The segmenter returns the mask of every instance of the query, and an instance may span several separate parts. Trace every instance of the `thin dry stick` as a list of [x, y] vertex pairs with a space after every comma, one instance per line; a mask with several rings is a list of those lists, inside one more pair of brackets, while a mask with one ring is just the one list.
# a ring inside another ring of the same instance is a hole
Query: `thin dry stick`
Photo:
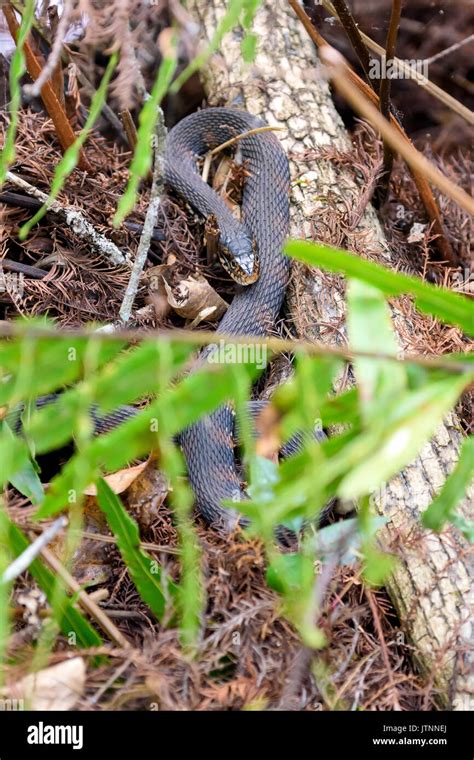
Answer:
[[[102, 113], [113, 127], [120, 138], [125, 145], [129, 145], [128, 139], [119, 118], [105, 100], [102, 106]], [[67, 60], [74, 65], [77, 78], [83, 87], [86, 94], [92, 99], [96, 91], [96, 90], [82, 70], [76, 65], [69, 51], [66, 51], [67, 55]]]
[[134, 658], [133, 654], [123, 662], [112, 674], [105, 682], [96, 692], [89, 700], [89, 704], [92, 706], [98, 703], [99, 700], [105, 693], [113, 684], [125, 671], [130, 665]]
[[415, 172], [422, 174], [437, 188], [470, 214], [474, 216], [474, 199], [461, 188], [446, 177], [413, 146], [408, 144], [394, 128], [366, 98], [352, 88], [348, 74], [349, 68], [343, 56], [335, 49], [327, 45], [320, 49], [320, 56], [322, 61], [327, 67], [330, 75], [339, 91], [355, 110], [370, 122], [390, 144], [394, 150], [398, 151]]
[[[453, 266], [457, 267], [458, 263], [446, 236], [439, 208], [429, 184], [424, 176], [418, 172], [414, 171], [409, 167], [414, 181], [425, 209], [428, 218], [432, 224], [436, 237], [435, 244], [443, 258]], [[287, 0], [310, 37], [320, 49], [328, 44], [313, 25], [303, 8], [299, 5], [298, 0]], [[346, 73], [353, 86], [378, 108], [379, 100], [377, 93], [348, 66]], [[395, 117], [391, 114], [390, 119], [392, 124], [407, 144], [412, 145], [410, 140]]]
[[[180, 549], [148, 542], [140, 541], [138, 545], [140, 549], [150, 552], [157, 552], [169, 554], [178, 555], [182, 552]], [[82, 531], [82, 537], [96, 541], [108, 543], [117, 544], [116, 538], [112, 536], [107, 536], [102, 534], [98, 534], [86, 531]]]
[[460, 41], [453, 44], [441, 51], [428, 58], [424, 59], [424, 64], [429, 64], [435, 62], [435, 61], [445, 57], [451, 53], [458, 50], [470, 42], [474, 41], [474, 34], [472, 34]]
[[[65, 106], [65, 99], [64, 84], [62, 62], [62, 50], [61, 55], [56, 65], [51, 77], [51, 81], [58, 99], [63, 107]], [[59, 16], [57, 6], [51, 6], [48, 10], [48, 14], [50, 23], [51, 39], [56, 37], [60, 19]]]
[[100, 607], [93, 601], [85, 591], [83, 591], [80, 585], [53, 553], [46, 548], [43, 548], [41, 555], [51, 569], [77, 597], [80, 605], [103, 630], [115, 644], [125, 649], [130, 649], [131, 645], [128, 641]]
[[125, 109], [120, 112], [120, 119], [123, 125], [128, 142], [133, 151], [136, 147], [137, 141], [137, 132], [136, 127], [133, 121], [132, 115], [128, 109]]
[[[41, 97], [48, 113], [53, 122], [57, 136], [63, 150], [67, 150], [75, 141], [76, 137], [71, 125], [50, 81], [46, 81], [41, 90]], [[43, 66], [27, 39], [24, 44], [24, 53], [28, 72], [35, 81], [40, 75]], [[2, 6], [3, 13], [7, 22], [11, 36], [15, 42], [19, 32], [19, 25], [12, 6], [8, 4]], [[92, 173], [92, 168], [82, 147], [79, 153], [78, 167]]]
[[[412, 78], [421, 87], [471, 124], [474, 124], [474, 112], [461, 103], [448, 93], [420, 73], [414, 74], [413, 67], [408, 63], [398, 58], [393, 58], [398, 71], [402, 72], [406, 78]], [[368, 48], [382, 57], [386, 54], [383, 47], [370, 38], [366, 33], [360, 31], [360, 36]], [[321, 0], [323, 7], [337, 19], [337, 14], [333, 5], [329, 0]]]
[[[220, 333], [220, 339], [233, 345], [264, 345], [271, 352], [276, 354], [302, 351], [311, 356], [335, 356], [352, 363], [358, 357], [387, 361], [410, 363], [432, 369], [442, 369], [455, 375], [472, 372], [473, 367], [469, 360], [452, 362], [437, 356], [404, 355], [403, 360], [394, 355], [381, 352], [359, 351], [350, 351], [340, 347], [306, 340], [291, 340], [272, 337], [262, 338], [250, 335], [242, 336]], [[178, 329], [168, 330], [159, 329], [147, 330], [118, 329], [109, 332], [79, 328], [57, 331], [53, 329], [33, 326], [25, 323], [0, 321], [0, 337], [14, 337], [38, 339], [71, 336], [71, 338], [86, 338], [90, 341], [117, 340], [134, 343], [141, 341], [153, 341], [160, 340], [177, 342], [199, 347], [215, 343], [216, 332], [182, 330]]]
[[[145, 551], [177, 555], [181, 553], [181, 549], [153, 543], [140, 541], [138, 545], [140, 549]], [[102, 543], [117, 544], [117, 540], [114, 536], [101, 534], [83, 530], [81, 533], [82, 538], [95, 541]], [[40, 529], [37, 523], [31, 523], [27, 523], [28, 530], [36, 532]], [[89, 597], [93, 597], [91, 593]]]
[[247, 137], [257, 134], [269, 131], [285, 131], [285, 127], [279, 127], [267, 125], [261, 127], [255, 128], [242, 133], [228, 140], [212, 149], [206, 154], [203, 167], [201, 174], [203, 181], [207, 182], [209, 174], [212, 158], [220, 152], [228, 147], [230, 147], [239, 141]]
[[24, 86], [24, 90], [26, 94], [32, 97], [39, 97], [42, 88], [53, 75], [61, 56], [63, 43], [73, 11], [73, 4], [72, 0], [64, 0], [62, 14], [58, 25], [56, 31], [55, 39], [46, 63], [35, 82]]
[[166, 137], [166, 128], [164, 122], [163, 110], [159, 107], [159, 112], [155, 129], [156, 141], [153, 175], [150, 200], [129, 281], [123, 299], [119, 313], [120, 320], [124, 325], [129, 321], [133, 305], [150, 246], [154, 228], [156, 224], [164, 185], [164, 153]]
[[77, 235], [91, 244], [94, 249], [116, 266], [130, 266], [130, 252], [123, 254], [115, 244], [96, 230], [90, 222], [85, 218], [81, 212], [71, 207], [62, 206], [58, 201], [50, 201], [49, 196], [20, 177], [11, 172], [7, 172], [7, 180], [13, 184], [39, 200], [48, 206], [48, 212], [56, 213], [64, 219], [66, 223], [73, 231]]
[[333, 5], [340, 22], [344, 29], [360, 62], [365, 74], [367, 80], [372, 87], [374, 87], [372, 78], [370, 75], [370, 69], [371, 63], [367, 48], [363, 41], [358, 27], [345, 0], [333, 0]]
[[7, 583], [13, 580], [26, 570], [41, 552], [53, 539], [63, 527], [67, 526], [67, 517], [61, 516], [50, 525], [10, 564], [4, 572], [0, 582]]
[[[394, 58], [401, 13], [401, 0], [392, 0], [392, 8], [386, 42], [386, 56], [383, 60], [389, 63]], [[383, 142], [383, 154], [384, 168], [379, 187], [380, 191], [380, 199], [385, 200], [388, 194], [390, 180], [390, 176], [392, 171], [394, 156], [389, 143], [385, 139]], [[382, 67], [382, 71], [379, 94], [380, 102], [380, 111], [383, 117], [388, 120], [390, 116], [390, 101], [391, 79], [386, 73], [385, 67]]]
[[379, 641], [386, 671], [391, 690], [392, 698], [393, 698], [394, 710], [400, 711], [401, 709], [399, 702], [389, 657], [383, 632], [377, 607], [373, 593], [367, 586], [365, 592], [367, 598], [372, 612], [374, 623]]

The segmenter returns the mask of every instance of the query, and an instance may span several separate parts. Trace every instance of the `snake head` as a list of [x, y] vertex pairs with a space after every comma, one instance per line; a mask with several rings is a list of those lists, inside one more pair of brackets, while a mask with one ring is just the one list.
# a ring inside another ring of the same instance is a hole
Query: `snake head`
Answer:
[[260, 271], [258, 257], [255, 242], [247, 235], [241, 235], [237, 238], [234, 236], [229, 236], [221, 232], [218, 245], [219, 257], [221, 264], [234, 281], [242, 285], [248, 285], [253, 283], [258, 279]]

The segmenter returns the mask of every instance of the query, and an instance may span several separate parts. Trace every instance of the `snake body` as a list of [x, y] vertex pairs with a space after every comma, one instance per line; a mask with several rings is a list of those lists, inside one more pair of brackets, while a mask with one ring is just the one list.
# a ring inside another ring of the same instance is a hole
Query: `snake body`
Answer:
[[[289, 261], [281, 251], [289, 228], [289, 199], [290, 177], [287, 157], [276, 136], [271, 131], [254, 134], [239, 140], [239, 148], [248, 173], [243, 190], [241, 223], [235, 219], [223, 201], [199, 176], [197, 166], [198, 157], [236, 136], [264, 125], [262, 121], [246, 112], [229, 108], [210, 108], [185, 117], [168, 134], [165, 160], [165, 177], [167, 184], [205, 217], [214, 216], [220, 229], [220, 243], [225, 245], [236, 258], [244, 274], [252, 268], [250, 258], [255, 243], [259, 260], [259, 279], [254, 283], [238, 290], [217, 329], [217, 333], [244, 336], [265, 336], [275, 323], [284, 298], [289, 276]], [[234, 527], [239, 517], [233, 510], [221, 507], [224, 500], [238, 501], [245, 498], [236, 467], [233, 442], [234, 418], [231, 408], [224, 406], [185, 429], [180, 436], [180, 444], [186, 459], [189, 481], [193, 491], [197, 510], [209, 522], [229, 531]]]
[[[259, 258], [259, 276], [257, 281], [238, 290], [217, 329], [218, 333], [242, 336], [265, 336], [274, 324], [284, 299], [289, 275], [289, 261], [281, 252], [289, 227], [289, 170], [287, 158], [277, 138], [270, 132], [253, 134], [239, 140], [239, 148], [248, 174], [243, 191], [241, 222], [235, 219], [222, 199], [199, 175], [197, 165], [199, 157], [232, 138], [264, 125], [262, 121], [244, 111], [227, 108], [210, 108], [186, 117], [169, 132], [165, 153], [165, 182], [204, 217], [213, 217], [219, 226], [220, 242], [231, 259], [241, 282], [252, 282], [255, 274], [255, 247]], [[194, 493], [196, 509], [208, 522], [226, 531], [232, 530], [239, 521], [239, 513], [222, 506], [224, 500], [238, 501], [246, 498], [241, 486], [234, 455], [235, 416], [229, 406], [223, 406], [183, 430], [178, 439], [186, 460], [189, 482]], [[95, 406], [90, 410], [97, 434], [105, 433], [136, 414], [135, 407], [123, 406], [104, 417]], [[56, 402], [57, 393], [35, 399], [37, 408]], [[13, 416], [12, 424], [19, 432], [21, 425], [20, 408]], [[250, 402], [249, 410], [254, 416], [262, 407], [262, 402]], [[205, 362], [210, 353], [208, 348], [201, 354], [201, 361]]]

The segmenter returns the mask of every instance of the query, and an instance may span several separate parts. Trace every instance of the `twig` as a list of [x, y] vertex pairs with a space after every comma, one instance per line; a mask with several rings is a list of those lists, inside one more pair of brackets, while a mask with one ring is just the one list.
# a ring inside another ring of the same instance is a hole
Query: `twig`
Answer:
[[212, 149], [206, 154], [203, 167], [201, 174], [203, 181], [207, 182], [211, 163], [213, 157], [223, 150], [235, 144], [239, 141], [247, 137], [257, 134], [270, 131], [285, 131], [285, 127], [281, 127], [266, 125], [267, 126], [258, 127], [244, 132], [228, 140]]
[[401, 710], [397, 692], [386, 644], [377, 607], [372, 590], [365, 586], [365, 593], [369, 603], [372, 613], [375, 627], [379, 641], [382, 655], [387, 675], [387, 679], [390, 686], [394, 705], [394, 710], [399, 711]]
[[[152, 552], [159, 552], [177, 555], [181, 553], [180, 549], [148, 542], [139, 541], [139, 546], [141, 550]], [[113, 536], [109, 536], [86, 531], [82, 531], [82, 536], [87, 539], [106, 543], [117, 544], [117, 539]]]
[[373, 87], [373, 81], [370, 75], [370, 57], [366, 46], [362, 38], [358, 27], [354, 20], [349, 8], [344, 0], [333, 0], [333, 5], [341, 24], [345, 31], [360, 62], [365, 74], [367, 80], [371, 87]]
[[[394, 57], [401, 13], [401, 0], [392, 0], [392, 6], [388, 32], [386, 42], [386, 57], [384, 60], [389, 64]], [[383, 145], [383, 172], [379, 186], [379, 194], [382, 204], [387, 198], [394, 157], [390, 144], [384, 138]], [[386, 75], [386, 67], [382, 67], [382, 71], [379, 94], [380, 102], [380, 111], [383, 117], [388, 120], [390, 115], [390, 100], [391, 78]]]
[[[458, 264], [446, 235], [439, 208], [429, 184], [423, 175], [409, 167], [414, 181], [427, 214], [428, 218], [432, 224], [436, 237], [435, 244], [443, 258], [457, 268]], [[287, 0], [308, 33], [319, 49], [328, 45], [326, 41], [315, 28], [303, 8], [299, 5], [298, 0]], [[379, 100], [377, 93], [365, 82], [347, 65], [346, 74], [353, 86], [378, 108]], [[391, 123], [408, 145], [412, 145], [411, 141], [395, 117], [391, 114], [390, 119]], [[379, 48], [384, 53], [383, 48]]]
[[[60, 57], [53, 72], [51, 79], [55, 92], [62, 106], [65, 107], [65, 101], [64, 82], [61, 55]], [[59, 18], [58, 9], [55, 5], [50, 7], [47, 11], [50, 24], [51, 35], [49, 42], [51, 48], [51, 39], [57, 34], [59, 23]]]
[[[61, 147], [65, 150], [71, 146], [75, 141], [76, 137], [71, 125], [50, 81], [46, 81], [41, 90], [41, 97], [48, 113], [53, 122]], [[27, 39], [24, 45], [24, 53], [28, 72], [34, 81], [40, 76], [42, 66]], [[9, 28], [10, 33], [15, 42], [19, 31], [19, 25], [16, 18], [15, 13], [11, 5], [3, 5], [2, 9]], [[82, 169], [92, 173], [92, 168], [82, 148], [79, 153], [79, 158], [78, 165]]]
[[40, 208], [42, 204], [38, 199], [23, 195], [7, 191], [0, 193], [0, 203], [4, 203], [4, 204], [32, 210], [36, 210]]
[[[144, 551], [177, 555], [181, 553], [181, 549], [149, 542], [139, 541], [139, 547]], [[115, 537], [111, 535], [107, 535], [96, 533], [90, 531], [82, 530], [81, 533], [82, 538], [95, 541], [102, 543], [107, 543], [116, 545], [117, 541]], [[40, 529], [38, 523], [27, 522], [28, 530], [36, 532]]]
[[28, 277], [35, 279], [43, 279], [48, 273], [48, 271], [43, 269], [7, 259], [0, 259], [0, 275], [3, 270], [12, 271], [26, 275]]
[[105, 682], [96, 692], [89, 700], [89, 705], [95, 705], [106, 691], [110, 688], [113, 684], [125, 671], [130, 665], [134, 658], [133, 654], [125, 660], [112, 674]]
[[166, 138], [166, 128], [164, 122], [163, 110], [159, 107], [159, 111], [155, 129], [156, 141], [153, 174], [149, 205], [146, 214], [143, 227], [130, 277], [120, 309], [119, 316], [122, 324], [126, 324], [129, 320], [138, 288], [141, 275], [145, 264], [157, 219], [160, 206], [164, 183], [164, 150]]
[[59, 23], [57, 27], [54, 41], [46, 63], [36, 80], [33, 84], [25, 85], [24, 92], [31, 97], [38, 97], [43, 87], [52, 76], [57, 66], [60, 61], [63, 43], [73, 11], [73, 4], [72, 0], [64, 0], [62, 14]]
[[38, 556], [52, 539], [67, 525], [67, 519], [64, 515], [57, 519], [36, 538], [6, 569], [0, 581], [4, 584], [12, 581], [25, 571]]
[[412, 145], [407, 143], [400, 134], [380, 113], [366, 98], [352, 88], [348, 74], [349, 69], [342, 55], [328, 44], [320, 49], [320, 56], [323, 63], [328, 67], [329, 73], [337, 88], [352, 107], [372, 124], [395, 150], [399, 152], [415, 173], [422, 174], [437, 188], [470, 214], [474, 216], [474, 200], [461, 188], [446, 177]]
[[[140, 234], [142, 234], [144, 227], [143, 225], [125, 220], [124, 222], [124, 226], [131, 231]], [[161, 230], [155, 227], [152, 234], [152, 240], [159, 242], [163, 242], [167, 239], [166, 234]], [[0, 199], [1, 201], [1, 194]]]
[[111, 639], [120, 647], [126, 649], [130, 649], [131, 645], [105, 613], [82, 589], [80, 585], [73, 577], [53, 553], [44, 547], [41, 554], [44, 559], [51, 569], [77, 597], [79, 603], [83, 608]]
[[280, 127], [268, 125], [259, 127], [249, 130], [238, 135], [228, 140], [213, 149], [208, 153], [212, 156], [216, 155], [217, 153], [243, 139], [251, 136], [257, 134], [269, 131], [284, 131], [287, 129], [284, 127]]
[[[105, 100], [102, 105], [102, 112], [104, 116], [114, 128], [117, 134], [125, 145], [131, 147], [126, 134], [118, 117]], [[77, 78], [88, 96], [92, 98], [96, 90], [82, 70], [74, 62], [70, 53], [66, 49], [66, 53], [69, 61], [75, 65]]]
[[424, 59], [424, 64], [430, 64], [437, 60], [438, 60], [459, 49], [470, 42], [474, 40], [474, 34], [472, 34], [460, 41], [455, 43], [441, 51], [428, 58]]
[[[381, 352], [359, 351], [350, 351], [340, 347], [304, 340], [291, 340], [272, 337], [262, 338], [250, 335], [242, 336], [220, 333], [220, 339], [236, 345], [265, 345], [268, 350], [276, 354], [301, 351], [311, 356], [335, 356], [352, 363], [356, 357], [418, 365], [431, 369], [441, 369], [453, 374], [472, 373], [473, 365], [469, 360], [452, 362], [437, 356], [406, 355], [402, 360], [394, 355]], [[14, 337], [38, 339], [70, 336], [74, 338], [84, 337], [91, 341], [98, 340], [109, 340], [136, 343], [142, 341], [171, 340], [199, 347], [216, 343], [216, 332], [184, 330], [179, 329], [167, 330], [118, 329], [106, 332], [93, 331], [80, 328], [57, 331], [52, 328], [39, 327], [21, 322], [0, 321], [0, 337]]]
[[64, 207], [57, 201], [50, 202], [48, 195], [21, 178], [11, 172], [7, 172], [7, 180], [39, 200], [48, 206], [48, 211], [60, 215], [75, 234], [90, 243], [94, 249], [116, 266], [130, 266], [131, 262], [130, 252], [123, 254], [117, 246], [102, 234], [97, 231], [89, 221], [85, 218], [81, 212], [71, 207]]
[[[412, 67], [404, 61], [395, 57], [394, 60], [397, 70], [403, 73], [405, 77], [414, 79], [417, 84], [463, 118], [470, 124], [474, 124], [474, 112], [461, 103], [452, 96], [437, 85], [421, 74], [414, 76]], [[383, 57], [385, 54], [385, 49], [363, 32], [360, 32], [361, 37], [369, 49]], [[321, 0], [323, 7], [337, 19], [337, 15], [333, 5], [329, 0]], [[289, 3], [294, 7], [292, 2]]]
[[125, 109], [120, 112], [120, 118], [124, 128], [128, 143], [132, 150], [134, 150], [136, 146], [137, 140], [137, 131], [130, 112], [128, 109]]

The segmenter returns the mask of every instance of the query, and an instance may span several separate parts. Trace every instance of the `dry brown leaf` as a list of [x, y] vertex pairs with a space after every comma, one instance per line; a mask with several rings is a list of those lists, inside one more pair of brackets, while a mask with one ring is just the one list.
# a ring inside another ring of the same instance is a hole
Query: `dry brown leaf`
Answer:
[[[114, 473], [104, 476], [104, 479], [115, 494], [119, 494], [127, 490], [136, 479], [146, 468], [149, 460], [148, 460], [135, 466], [120, 470]], [[85, 489], [84, 494], [90, 496], [97, 496], [97, 488], [95, 484], [91, 484]]]
[[9, 698], [24, 700], [26, 709], [38, 711], [54, 710], [65, 711], [73, 709], [84, 693], [86, 673], [86, 667], [84, 659], [80, 657], [75, 657], [58, 664], [26, 676], [9, 688], [8, 693]]
[[212, 287], [204, 277], [196, 276], [181, 281], [178, 286], [173, 288], [164, 279], [164, 285], [167, 295], [168, 301], [172, 308], [181, 316], [188, 319], [197, 320], [201, 321], [212, 313], [212, 319], [220, 319], [227, 309], [227, 304]]
[[149, 467], [133, 482], [127, 494], [127, 501], [128, 507], [134, 514], [142, 530], [147, 530], [150, 526], [157, 518], [161, 507], [170, 489], [169, 484], [167, 480], [157, 467], [155, 463], [151, 462]]
[[259, 456], [278, 462], [278, 453], [281, 446], [281, 438], [279, 426], [280, 426], [281, 416], [273, 404], [270, 403], [262, 409], [255, 421], [255, 426], [257, 431], [256, 452]]

